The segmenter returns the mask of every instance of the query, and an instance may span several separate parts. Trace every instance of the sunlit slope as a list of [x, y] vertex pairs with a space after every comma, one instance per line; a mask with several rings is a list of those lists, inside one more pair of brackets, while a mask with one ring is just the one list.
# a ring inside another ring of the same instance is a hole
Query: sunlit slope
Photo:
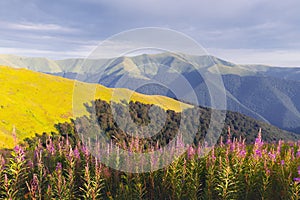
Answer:
[[[12, 132], [14, 125], [16, 129], [17, 138], [19, 141], [27, 137], [32, 136], [36, 133], [55, 131], [54, 124], [61, 122], [69, 121], [70, 118], [75, 117], [73, 113], [78, 117], [87, 113], [83, 104], [94, 99], [101, 99], [107, 101], [118, 101], [129, 98], [134, 101], [139, 101], [148, 104], [155, 104], [165, 109], [169, 109], [177, 111], [187, 107], [187, 105], [166, 97], [160, 96], [150, 96], [134, 93], [127, 89], [115, 89], [107, 88], [101, 85], [82, 83], [63, 78], [36, 72], [24, 69], [18, 69], [2, 66], [0, 66], [0, 147], [12, 147], [14, 143]], [[73, 112], [73, 102], [77, 105]]]

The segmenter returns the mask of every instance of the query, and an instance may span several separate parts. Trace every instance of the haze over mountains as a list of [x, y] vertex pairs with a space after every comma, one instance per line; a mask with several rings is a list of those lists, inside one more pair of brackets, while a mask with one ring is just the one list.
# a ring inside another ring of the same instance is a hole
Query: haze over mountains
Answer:
[[[145, 94], [157, 94], [177, 98], [179, 97], [166, 87], [154, 83], [150, 80], [163, 80], [171, 84], [177, 82], [181, 76], [192, 86], [197, 96], [199, 105], [211, 107], [210, 94], [206, 84], [207, 80], [204, 80], [203, 74], [208, 74], [212, 77], [221, 75], [226, 91], [227, 109], [239, 112], [263, 121], [268, 122], [283, 129], [298, 133], [300, 133], [300, 68], [273, 67], [260, 65], [238, 65], [220, 59], [215, 57], [203, 56], [179, 55], [164, 53], [165, 54], [145, 55], [141, 55], [133, 57], [121, 57], [114, 59], [101, 59], [95, 60], [73, 59], [60, 60], [56, 61], [43, 58], [27, 58], [9, 55], [0, 56], [0, 64], [20, 68], [25, 68], [33, 70], [91, 83], [99, 83], [109, 87], [122, 87], [132, 89]], [[188, 94], [182, 91], [179, 95], [181, 100], [189, 101]], [[217, 92], [222, 93], [222, 87], [216, 87]], [[143, 86], [136, 88], [139, 85]]]

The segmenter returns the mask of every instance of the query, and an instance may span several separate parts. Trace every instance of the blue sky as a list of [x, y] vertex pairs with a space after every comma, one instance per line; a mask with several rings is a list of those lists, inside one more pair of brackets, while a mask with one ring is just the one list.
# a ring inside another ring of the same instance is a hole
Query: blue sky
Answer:
[[187, 0], [183, 1], [165, 0], [62, 0], [58, 1], [34, 0], [2, 0], [0, 4], [0, 54], [13, 54], [29, 56], [39, 56], [57, 59], [75, 57], [86, 57], [95, 47], [100, 42], [113, 35], [129, 29], [145, 27], [162, 27], [176, 30], [193, 38], [205, 48], [211, 54], [236, 63], [257, 63], [281, 66], [300, 66], [300, 17], [299, 13], [300, 1], [294, 0], [277, 1], [271, 0]]

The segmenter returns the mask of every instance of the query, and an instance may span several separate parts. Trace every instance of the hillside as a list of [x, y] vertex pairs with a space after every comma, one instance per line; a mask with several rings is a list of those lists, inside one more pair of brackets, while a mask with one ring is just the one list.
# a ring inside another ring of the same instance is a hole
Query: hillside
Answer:
[[[300, 68], [284, 68], [256, 65], [237, 65], [214, 57], [183, 55], [161, 54], [155, 55], [143, 55], [132, 57], [121, 57], [102, 65], [89, 60], [84, 62], [82, 70], [79, 73], [74, 71], [69, 73], [57, 74], [58, 75], [70, 78], [76, 78], [86, 82], [94, 82], [102, 84], [108, 87], [116, 87], [120, 83], [120, 79], [128, 79], [132, 81], [123, 83], [121, 87], [132, 89], [137, 85], [146, 85], [136, 91], [146, 94], [150, 94], [163, 95], [171, 97], [176, 97], [168, 89], [152, 84], [146, 84], [152, 79], [161, 79], [162, 73], [166, 81], [170, 77], [174, 76], [173, 71], [175, 71], [191, 84], [198, 98], [198, 104], [207, 107], [211, 107], [209, 92], [207, 88], [206, 81], [198, 72], [211, 74], [211, 77], [219, 77], [219, 72], [222, 77], [226, 91], [227, 103], [227, 110], [238, 112], [254, 118], [274, 125], [289, 131], [300, 133], [300, 103], [299, 99], [300, 83]], [[58, 62], [62, 68], [70, 65], [70, 60], [63, 62]], [[180, 96], [186, 97], [185, 90], [181, 90]], [[181, 100], [190, 101], [187, 99], [181, 98]], [[218, 93], [222, 93], [221, 89]], [[166, 68], [171, 70], [164, 70]]]
[[[289, 131], [300, 133], [300, 105], [299, 101], [300, 81], [300, 68], [275, 67], [263, 65], [238, 65], [212, 56], [178, 55], [167, 53], [150, 55], [146, 54], [132, 57], [121, 57], [113, 59], [80, 59], [50, 60], [46, 58], [31, 58], [8, 55], [0, 55], [0, 65], [3, 64], [18, 68], [22, 67], [71, 79], [75, 79], [90, 83], [99, 83], [111, 88], [119, 87], [131, 89], [135, 89], [136, 85], [145, 85], [136, 91], [145, 94], [158, 95], [162, 95], [175, 98], [174, 94], [166, 88], [153, 84], [148, 84], [150, 79], [169, 77], [173, 75], [171, 70], [161, 72], [162, 68], [173, 69], [181, 76], [187, 80], [195, 90], [198, 100], [199, 105], [207, 107], [211, 107], [209, 94], [204, 79], [196, 72], [208, 73], [214, 76], [218, 76], [220, 72], [223, 79], [227, 98], [227, 110], [235, 111], [265, 122], [269, 123]], [[120, 85], [117, 84], [121, 78], [129, 81]], [[181, 90], [181, 96], [185, 96], [185, 90]], [[187, 101], [189, 99], [182, 98], [180, 99]]]
[[[78, 115], [83, 115], [88, 113], [82, 103], [91, 102], [92, 98], [88, 99], [86, 93], [94, 89], [96, 90], [95, 99], [101, 99], [106, 101], [110, 100], [114, 92], [113, 100], [117, 102], [131, 93], [128, 89], [110, 89], [100, 85], [81, 83], [74, 84], [74, 81], [56, 76], [48, 75], [24, 69], [16, 69], [4, 66], [0, 66], [0, 128], [0, 147], [13, 147], [14, 141], [12, 131], [15, 126], [17, 139], [20, 140], [38, 133], [55, 131], [54, 124], [67, 121], [72, 117], [78, 117], [73, 115], [72, 108], [72, 100], [74, 87], [76, 87], [77, 96], [83, 98], [76, 98], [78, 104], [82, 105], [82, 109], [75, 113]], [[180, 111], [181, 109], [180, 105], [184, 108], [189, 106], [172, 99], [160, 96], [150, 96], [134, 93], [131, 98], [132, 101], [138, 101], [149, 104], [155, 104], [165, 109]]]

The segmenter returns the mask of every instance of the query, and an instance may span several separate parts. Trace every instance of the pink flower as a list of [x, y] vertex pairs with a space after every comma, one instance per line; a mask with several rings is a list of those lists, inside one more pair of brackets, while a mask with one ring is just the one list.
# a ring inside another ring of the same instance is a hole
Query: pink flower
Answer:
[[14, 151], [16, 154], [16, 161], [18, 162], [26, 160], [25, 159], [25, 153], [22, 147], [18, 145], [16, 147], [15, 145]]
[[81, 158], [80, 157], [80, 154], [78, 148], [76, 147], [73, 152], [74, 153], [74, 157], [77, 159]]
[[201, 155], [201, 146], [199, 145], [197, 149], [197, 153], [199, 159]]
[[54, 155], [55, 153], [55, 149], [51, 138], [49, 136], [49, 138], [46, 144], [47, 150], [50, 155]]
[[298, 183], [300, 183], [300, 178], [298, 177], [296, 178], [293, 179], [293, 180]]
[[282, 140], [279, 140], [277, 148], [277, 150], [276, 154], [279, 155], [280, 155], [282, 143]]
[[220, 146], [223, 147], [224, 145], [223, 141], [223, 137], [221, 135], [220, 142]]
[[255, 146], [258, 146], [256, 147], [261, 148], [263, 145], [263, 143], [261, 135], [261, 129], [259, 129], [259, 132], [257, 138], [255, 140]]
[[212, 147], [211, 156], [212, 161], [214, 162], [216, 160], [215, 151], [214, 147]]
[[255, 151], [255, 155], [259, 157], [262, 157], [262, 153], [260, 149], [258, 149]]
[[[295, 182], [300, 183], [300, 177], [296, 177], [296, 178], [293, 179]], [[300, 166], [298, 166], [298, 175], [300, 176]]]
[[262, 152], [263, 142], [261, 136], [261, 129], [260, 129], [257, 137], [254, 144], [254, 148], [253, 150], [254, 156], [255, 158], [260, 157], [262, 157]]
[[243, 158], [246, 156], [246, 151], [245, 150], [241, 150], [238, 155]]
[[61, 172], [62, 168], [62, 165], [59, 161], [56, 166], [56, 170], [57, 172]]
[[296, 156], [298, 159], [300, 156], [300, 149], [298, 149]]
[[82, 145], [82, 149], [81, 149], [84, 155], [87, 157], [89, 156], [89, 152], [88, 148], [84, 145]]
[[276, 154], [274, 154], [270, 152], [269, 151], [268, 155], [271, 160], [274, 161], [276, 160]]
[[233, 152], [234, 151], [236, 147], [236, 143], [234, 142], [233, 141], [230, 145], [230, 151]]
[[38, 183], [39, 183], [36, 173], [35, 175], [34, 173], [33, 178], [30, 183], [31, 187], [31, 191], [34, 195], [35, 193], [36, 192], [38, 188]]
[[188, 149], [187, 156], [188, 154], [188, 159], [191, 159], [195, 154], [194, 148], [190, 146]]
[[24, 152], [21, 146], [18, 145], [14, 147], [14, 151], [17, 153], [24, 153]]

